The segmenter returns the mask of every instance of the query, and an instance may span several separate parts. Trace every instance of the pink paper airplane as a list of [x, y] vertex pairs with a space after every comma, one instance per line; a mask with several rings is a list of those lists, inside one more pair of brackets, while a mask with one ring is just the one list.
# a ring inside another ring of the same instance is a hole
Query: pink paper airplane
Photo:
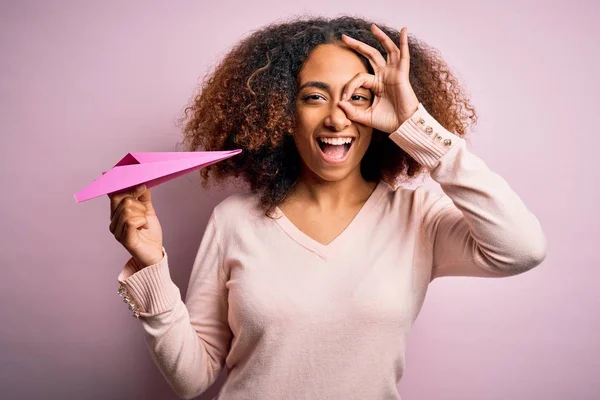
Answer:
[[111, 170], [103, 172], [101, 176], [74, 195], [75, 200], [79, 203], [103, 195], [119, 191], [142, 184], [149, 188], [178, 177], [182, 175], [218, 162], [240, 153], [241, 149], [226, 151], [169, 152], [145, 152], [129, 153], [122, 158]]

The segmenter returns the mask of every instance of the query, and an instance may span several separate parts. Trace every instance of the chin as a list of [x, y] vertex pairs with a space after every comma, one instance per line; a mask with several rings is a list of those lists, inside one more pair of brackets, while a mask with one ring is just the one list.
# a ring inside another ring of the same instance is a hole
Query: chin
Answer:
[[351, 165], [350, 160], [348, 160], [348, 164], [344, 165], [321, 165], [323, 164], [318, 162], [311, 170], [313, 174], [318, 178], [324, 181], [331, 182], [335, 182], [340, 181], [344, 179], [350, 175], [356, 168], [360, 168], [360, 163], [355, 166]]

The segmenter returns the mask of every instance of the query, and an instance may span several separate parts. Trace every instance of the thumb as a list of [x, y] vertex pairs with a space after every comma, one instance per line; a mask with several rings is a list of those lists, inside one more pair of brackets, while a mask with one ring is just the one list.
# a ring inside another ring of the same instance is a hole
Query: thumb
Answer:
[[138, 199], [141, 202], [148, 208], [148, 211], [150, 211], [154, 212], [154, 209], [152, 205], [151, 193], [150, 189], [148, 189], [144, 183], [136, 188], [136, 196], [139, 196]]
[[365, 125], [370, 125], [371, 118], [371, 114], [370, 110], [368, 111], [358, 108], [346, 101], [339, 101], [338, 103], [345, 113], [349, 119], [355, 122]]

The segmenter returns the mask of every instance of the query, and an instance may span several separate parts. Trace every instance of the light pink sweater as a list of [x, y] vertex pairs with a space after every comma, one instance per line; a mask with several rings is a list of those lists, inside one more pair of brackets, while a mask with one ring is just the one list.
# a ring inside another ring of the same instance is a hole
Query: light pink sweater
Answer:
[[468, 150], [464, 139], [446, 130], [420, 105], [416, 113], [391, 135], [390, 145], [398, 145], [429, 170], [432, 178], [439, 183], [445, 194], [438, 194], [421, 186], [415, 189], [394, 188], [381, 181], [349, 226], [327, 246], [308, 237], [277, 209], [279, 219], [270, 219], [255, 208], [258, 200], [251, 194], [236, 194], [225, 199], [213, 211], [193, 265], [185, 304], [170, 277], [166, 251], [162, 262], [142, 269], [131, 257], [117, 278], [139, 310], [140, 320], [153, 359], [172, 388], [182, 398], [192, 398], [207, 390], [227, 363], [228, 377], [217, 398], [221, 400], [359, 399], [368, 400], [400, 399], [397, 387], [404, 370], [405, 339], [422, 306], [431, 279], [443, 276], [505, 277], [522, 273], [540, 264], [546, 256], [546, 239], [539, 222], [503, 178], [489, 169], [483, 161]]

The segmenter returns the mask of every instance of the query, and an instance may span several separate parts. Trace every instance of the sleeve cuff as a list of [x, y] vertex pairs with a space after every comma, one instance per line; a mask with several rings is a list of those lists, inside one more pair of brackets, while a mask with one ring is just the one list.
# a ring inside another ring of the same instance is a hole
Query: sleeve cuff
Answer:
[[145, 267], [145, 268], [140, 265], [135, 258], [131, 257], [124, 266], [117, 279], [120, 285], [118, 291], [119, 295], [123, 297], [123, 301], [129, 304], [129, 309], [134, 312], [134, 317], [146, 317], [156, 315], [171, 310], [178, 299], [180, 299], [180, 293], [179, 289], [171, 280], [168, 264], [168, 256], [166, 251], [163, 246], [163, 257], [161, 261], [156, 264]]
[[435, 168], [441, 159], [450, 149], [461, 141], [465, 141], [463, 138], [445, 129], [436, 119], [431, 116], [420, 102], [417, 111], [409, 118], [395, 131], [390, 134], [389, 138], [393, 141], [405, 151], [420, 164], [431, 170]]
[[[139, 263], [138, 260], [132, 257], [126, 263], [118, 277], [119, 284], [132, 275], [138, 272], [145, 267]], [[163, 245], [162, 249], [163, 255], [163, 259], [158, 263], [151, 266], [156, 266], [165, 261], [166, 251]]]

